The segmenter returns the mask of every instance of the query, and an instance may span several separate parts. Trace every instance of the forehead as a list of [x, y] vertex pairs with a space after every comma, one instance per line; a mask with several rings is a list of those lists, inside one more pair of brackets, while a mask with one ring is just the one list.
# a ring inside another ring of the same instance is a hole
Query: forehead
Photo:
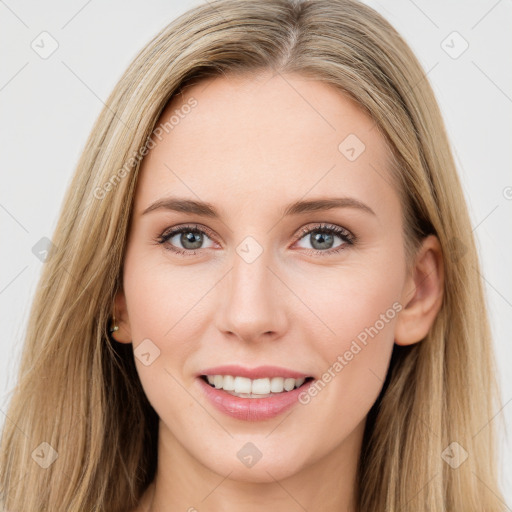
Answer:
[[193, 197], [227, 207], [239, 208], [236, 198], [243, 199], [245, 205], [292, 201], [306, 194], [312, 196], [332, 195], [333, 189], [341, 195], [349, 193], [359, 198], [379, 202], [383, 194], [395, 194], [388, 163], [389, 151], [373, 120], [361, 110], [357, 103], [331, 85], [298, 75], [275, 75], [265, 73], [244, 77], [215, 77], [198, 83], [173, 98], [157, 122], [158, 137], [152, 137], [155, 144], [143, 160], [136, 199], [136, 208], [141, 212], [150, 201], [167, 194]]

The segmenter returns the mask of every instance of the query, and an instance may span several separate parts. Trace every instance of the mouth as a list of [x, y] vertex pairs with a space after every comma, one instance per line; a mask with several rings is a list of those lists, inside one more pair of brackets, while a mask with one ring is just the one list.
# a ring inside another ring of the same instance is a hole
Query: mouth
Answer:
[[311, 376], [296, 378], [275, 376], [252, 379], [243, 376], [214, 374], [216, 375], [200, 375], [199, 377], [207, 384], [211, 387], [225, 392], [230, 395], [241, 398], [258, 399], [284, 395], [290, 392], [306, 386], [315, 378]]

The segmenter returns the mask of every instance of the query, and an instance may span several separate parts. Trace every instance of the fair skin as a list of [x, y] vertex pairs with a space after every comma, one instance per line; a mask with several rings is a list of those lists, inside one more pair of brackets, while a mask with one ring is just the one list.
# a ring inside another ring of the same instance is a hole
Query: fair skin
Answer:
[[[366, 418], [382, 387], [394, 344], [407, 345], [421, 341], [431, 327], [442, 301], [443, 276], [440, 246], [434, 235], [426, 238], [415, 256], [411, 272], [407, 272], [400, 199], [387, 165], [388, 148], [372, 121], [347, 97], [324, 83], [296, 75], [281, 76], [264, 73], [255, 78], [216, 78], [196, 84], [174, 99], [160, 118], [164, 122], [192, 96], [198, 104], [151, 149], [141, 166], [124, 265], [123, 289], [116, 295], [117, 340], [137, 347], [147, 338], [161, 353], [149, 366], [135, 358], [140, 381], [160, 420], [157, 475], [135, 511], [299, 511], [355, 511], [356, 472]], [[245, 366], [275, 365], [296, 370], [319, 379], [364, 331], [389, 312], [377, 333], [308, 404], [297, 404], [279, 416], [262, 421], [246, 421], [218, 412], [201, 392], [197, 374], [202, 369], [227, 363]], [[219, 212], [220, 218], [160, 208], [141, 213], [156, 201], [171, 196], [211, 203]], [[282, 216], [283, 209], [292, 202], [334, 197], [354, 198], [367, 207], [347, 206]], [[199, 248], [179, 233], [160, 245], [154, 241], [171, 228], [191, 224], [200, 225]], [[365, 143], [365, 150], [352, 162], [337, 147], [351, 133]], [[239, 255], [236, 248], [250, 235], [264, 251], [250, 264]], [[263, 455], [252, 468], [242, 464], [236, 453], [250, 441]], [[339, 235], [319, 230], [319, 223], [340, 226], [356, 238], [352, 245]], [[178, 255], [167, 248], [189, 251], [196, 255]], [[400, 311], [391, 315], [392, 305], [400, 304]], [[327, 236], [321, 246], [318, 233]]]

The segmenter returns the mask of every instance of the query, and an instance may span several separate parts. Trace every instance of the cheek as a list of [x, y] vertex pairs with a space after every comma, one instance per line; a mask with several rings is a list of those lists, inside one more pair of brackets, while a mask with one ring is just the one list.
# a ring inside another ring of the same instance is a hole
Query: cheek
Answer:
[[123, 286], [125, 293], [136, 367], [144, 390], [153, 407], [160, 413], [161, 405], [168, 403], [168, 397], [172, 394], [176, 403], [182, 407], [186, 406], [187, 395], [183, 393], [178, 381], [183, 380], [176, 370], [183, 368], [194, 345], [189, 341], [195, 338], [193, 330], [196, 323], [190, 320], [198, 314], [194, 306], [201, 294], [184, 276], [183, 269], [174, 269], [168, 264], [157, 262], [151, 256], [157, 251], [154, 247], [144, 250], [137, 248], [128, 249], [125, 262]]
[[125, 289], [134, 349], [134, 358], [138, 375], [146, 397], [159, 416], [173, 432], [187, 432], [190, 427], [190, 418], [203, 417], [187, 388], [188, 382], [184, 382], [182, 373], [196, 346], [192, 341], [198, 338], [193, 316], [199, 314], [193, 307], [200, 295], [186, 286], [178, 272], [157, 265], [151, 268], [132, 267], [125, 282]]
[[[334, 333], [326, 347], [331, 356], [350, 350], [355, 353], [359, 353], [353, 345], [360, 345], [363, 349], [367, 358], [373, 355], [378, 355], [381, 346], [393, 343], [393, 328], [397, 313], [402, 308], [399, 302], [400, 294], [400, 286], [386, 275], [377, 276], [368, 273], [357, 276], [347, 277], [339, 281], [337, 291], [329, 294], [329, 299], [321, 310], [326, 320]], [[375, 339], [375, 343], [370, 342]], [[350, 354], [346, 355], [350, 359]]]
[[[315, 340], [313, 350], [322, 358], [324, 371], [318, 381], [300, 399], [312, 417], [324, 419], [334, 439], [340, 435], [339, 429], [346, 429], [345, 436], [356, 425], [363, 420], [378, 396], [384, 382], [394, 343], [394, 325], [403, 306], [399, 301], [404, 280], [404, 268], [400, 255], [379, 251], [371, 263], [368, 258], [365, 265], [360, 265], [316, 275], [314, 291], [307, 294], [308, 302], [324, 323], [321, 327], [316, 319], [309, 323], [310, 339]], [[320, 327], [325, 335], [318, 336]]]
[[180, 332], [179, 339], [183, 339], [183, 331], [196, 323], [190, 320], [201, 312], [200, 298], [215, 284], [214, 275], [206, 276], [194, 271], [194, 266], [174, 266], [162, 255], [163, 249], [151, 247], [143, 250], [138, 248], [127, 254], [124, 272], [125, 276], [124, 284], [127, 300], [127, 305], [132, 335], [135, 345], [143, 339], [153, 337], [163, 343], [176, 339], [176, 332]]
[[[348, 349], [352, 340], [358, 338], [364, 344], [370, 328], [373, 337], [383, 340], [393, 340], [393, 325], [401, 306], [398, 302], [401, 298], [405, 279], [405, 267], [400, 254], [378, 249], [371, 254], [365, 255], [364, 260], [356, 255], [351, 262], [337, 268], [322, 268], [315, 271], [313, 277], [311, 272], [303, 272], [299, 277], [295, 276], [295, 290], [299, 296], [304, 297], [305, 301], [313, 314], [301, 315], [300, 321], [311, 330], [311, 339], [316, 339], [315, 344], [331, 356]], [[315, 328], [316, 335], [312, 335]]]

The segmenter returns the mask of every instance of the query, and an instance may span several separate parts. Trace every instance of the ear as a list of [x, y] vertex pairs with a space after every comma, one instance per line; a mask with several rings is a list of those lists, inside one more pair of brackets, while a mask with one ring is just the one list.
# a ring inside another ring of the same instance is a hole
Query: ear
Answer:
[[401, 303], [405, 305], [398, 315], [395, 327], [395, 342], [399, 345], [409, 345], [420, 341], [426, 336], [433, 324], [442, 304], [444, 283], [444, 269], [441, 246], [436, 236], [429, 234], [423, 241], [415, 256], [413, 264], [404, 286]]
[[114, 312], [116, 325], [120, 328], [112, 333], [111, 336], [117, 341], [123, 343], [132, 343], [131, 331], [126, 304], [126, 301], [124, 292], [121, 288], [116, 294], [114, 302]]

